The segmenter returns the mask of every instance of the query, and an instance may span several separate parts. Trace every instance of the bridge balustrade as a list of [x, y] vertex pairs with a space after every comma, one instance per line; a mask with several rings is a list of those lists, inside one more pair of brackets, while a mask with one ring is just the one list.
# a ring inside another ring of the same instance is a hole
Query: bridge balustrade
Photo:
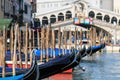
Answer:
[[69, 19], [63, 21], [59, 21], [55, 23], [51, 24], [51, 27], [57, 27], [62, 25], [71, 24], [73, 22], [73, 18]]
[[96, 19], [94, 19], [93, 22], [93, 24], [98, 24], [102, 26], [111, 27], [112, 28], [116, 26], [110, 23], [107, 23], [107, 22]]

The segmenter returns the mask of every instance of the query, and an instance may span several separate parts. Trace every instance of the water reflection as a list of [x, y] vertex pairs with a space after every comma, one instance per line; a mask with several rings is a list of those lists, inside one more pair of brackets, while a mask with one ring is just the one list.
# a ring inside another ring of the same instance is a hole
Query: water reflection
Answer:
[[120, 80], [120, 54], [118, 53], [102, 53], [104, 54], [95, 56], [94, 60], [88, 60], [88, 58], [83, 59], [83, 60], [80, 65], [86, 67], [86, 71], [84, 72], [82, 72], [78, 70], [77, 71], [73, 73], [73, 80]]

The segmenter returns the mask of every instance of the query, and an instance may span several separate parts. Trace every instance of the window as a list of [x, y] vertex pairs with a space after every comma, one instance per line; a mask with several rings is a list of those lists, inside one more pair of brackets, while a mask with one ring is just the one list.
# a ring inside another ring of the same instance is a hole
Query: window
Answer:
[[118, 12], [119, 14], [119, 10], [118, 8]]
[[52, 7], [52, 3], [51, 2], [50, 7]]
[[24, 10], [26, 15], [28, 13], [28, 9], [27, 5], [24, 5]]
[[45, 4], [41, 4], [40, 8], [45, 8]]
[[102, 5], [102, 0], [100, 0], [100, 5]]
[[58, 6], [57, 2], [55, 5], [54, 3], [54, 7], [58, 7]]
[[3, 12], [4, 8], [4, 0], [1, 0], [1, 9]]
[[49, 8], [50, 7], [48, 2], [47, 4], [47, 8]]
[[114, 9], [114, 12], [116, 12], [116, 9]]

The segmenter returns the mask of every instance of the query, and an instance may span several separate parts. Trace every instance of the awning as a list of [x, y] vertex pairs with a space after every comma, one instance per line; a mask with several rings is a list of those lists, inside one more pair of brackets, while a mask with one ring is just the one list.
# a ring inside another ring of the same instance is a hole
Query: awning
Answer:
[[11, 23], [12, 19], [0, 19], [0, 30], [3, 30], [4, 24], [8, 29], [9, 24]]

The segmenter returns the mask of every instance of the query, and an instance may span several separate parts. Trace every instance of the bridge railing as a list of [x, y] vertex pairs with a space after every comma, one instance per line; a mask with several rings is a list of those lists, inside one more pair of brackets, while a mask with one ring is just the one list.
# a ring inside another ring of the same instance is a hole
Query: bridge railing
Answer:
[[108, 23], [108, 22], [96, 19], [93, 19], [93, 25], [97, 24], [98, 25], [102, 26], [113, 29], [113, 28], [120, 29], [120, 26], [112, 24], [113, 23]]
[[71, 19], [67, 19], [63, 21], [59, 21], [55, 23], [53, 23], [52, 22], [51, 27], [57, 27], [63, 25], [69, 24], [73, 23], [73, 18], [69, 18]]

